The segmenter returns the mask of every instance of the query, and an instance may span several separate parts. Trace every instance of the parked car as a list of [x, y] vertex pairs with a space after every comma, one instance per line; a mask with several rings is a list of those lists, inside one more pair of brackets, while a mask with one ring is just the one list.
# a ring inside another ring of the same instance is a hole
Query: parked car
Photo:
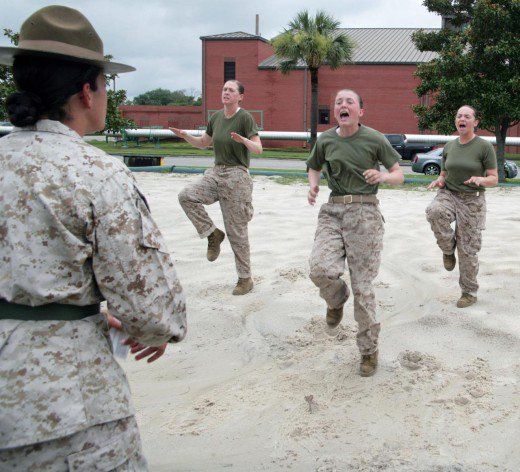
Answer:
[[436, 146], [432, 143], [408, 143], [404, 134], [385, 134], [385, 136], [395, 150], [400, 154], [402, 159], [411, 160], [418, 153], [424, 153], [431, 150]]
[[[419, 172], [428, 175], [440, 175], [443, 148], [438, 148], [429, 152], [417, 154], [412, 161], [412, 170], [415, 172]], [[510, 160], [505, 160], [504, 170], [506, 178], [515, 178], [518, 173], [518, 169], [516, 163]]]

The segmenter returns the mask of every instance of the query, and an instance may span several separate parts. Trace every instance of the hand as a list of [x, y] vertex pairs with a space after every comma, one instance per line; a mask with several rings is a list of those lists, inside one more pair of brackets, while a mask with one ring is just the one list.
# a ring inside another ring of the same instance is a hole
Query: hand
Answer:
[[380, 172], [379, 170], [373, 169], [367, 169], [363, 174], [367, 183], [371, 185], [375, 185], [376, 184], [385, 182], [387, 178], [388, 174], [385, 172]]
[[316, 198], [319, 192], [319, 186], [314, 186], [309, 189], [308, 196], [308, 202], [310, 205], [314, 205], [316, 202]]
[[184, 130], [173, 127], [169, 127], [169, 131], [170, 130], [175, 133], [176, 136], [185, 140], [188, 135], [188, 133]]
[[444, 178], [438, 178], [429, 184], [427, 188], [429, 190], [431, 190], [435, 188], [442, 188], [445, 186], [445, 182]]
[[[150, 356], [147, 361], [149, 363], [153, 362], [161, 357], [164, 353], [166, 349], [167, 343], [165, 343], [158, 347], [149, 347], [138, 342], [131, 338], [128, 338], [121, 344], [130, 346], [130, 350], [132, 354], [140, 353], [135, 356], [135, 360], [138, 361], [146, 357]], [[116, 318], [112, 316], [109, 312], [104, 310], [102, 314], [106, 316], [109, 327], [122, 332], [122, 323]]]
[[231, 138], [235, 141], [239, 143], [245, 144], [246, 138], [240, 135], [235, 132], [231, 132]]
[[485, 183], [485, 178], [481, 176], [473, 176], [471, 177], [463, 183], [467, 185], [472, 184], [473, 184], [477, 186], [483, 186], [484, 181]]
[[164, 353], [166, 349], [168, 343], [164, 343], [163, 345], [155, 347], [150, 347], [142, 344], [134, 340], [135, 339], [127, 338], [122, 344], [130, 346], [130, 352], [133, 354], [139, 353], [135, 356], [135, 360], [138, 361], [147, 357], [150, 356], [147, 360], [148, 364], [149, 363], [153, 362], [161, 357]]

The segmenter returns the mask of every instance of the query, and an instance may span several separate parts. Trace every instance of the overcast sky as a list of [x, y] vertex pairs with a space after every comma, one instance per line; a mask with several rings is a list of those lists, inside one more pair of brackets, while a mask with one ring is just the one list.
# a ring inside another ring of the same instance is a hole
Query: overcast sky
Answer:
[[[63, 0], [0, 0], [0, 31], [6, 28], [18, 31], [22, 23], [31, 13], [44, 6], [58, 3], [78, 9], [89, 19], [104, 42], [105, 54], [112, 54], [115, 61], [129, 64], [137, 68], [136, 72], [121, 75], [116, 85], [126, 89], [130, 98], [146, 91], [160, 87], [172, 90], [182, 89], [201, 90], [201, 36], [239, 31], [255, 34], [255, 14], [260, 14], [260, 34], [268, 40], [283, 30], [299, 10], [308, 9], [312, 14], [320, 7], [340, 21], [342, 27], [441, 27], [441, 17], [427, 11], [420, 0], [343, 0], [324, 2], [313, 0], [263, 0], [259, 1], [217, 0], [80, 0], [73, 1]], [[1, 36], [0, 45], [9, 45], [9, 41]]]

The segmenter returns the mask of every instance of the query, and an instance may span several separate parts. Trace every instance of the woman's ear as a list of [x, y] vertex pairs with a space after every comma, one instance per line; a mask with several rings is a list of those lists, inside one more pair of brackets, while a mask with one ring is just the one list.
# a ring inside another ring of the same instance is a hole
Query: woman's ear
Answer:
[[85, 108], [91, 108], [92, 104], [92, 90], [90, 85], [88, 82], [83, 85], [82, 89], [78, 94], [78, 98]]

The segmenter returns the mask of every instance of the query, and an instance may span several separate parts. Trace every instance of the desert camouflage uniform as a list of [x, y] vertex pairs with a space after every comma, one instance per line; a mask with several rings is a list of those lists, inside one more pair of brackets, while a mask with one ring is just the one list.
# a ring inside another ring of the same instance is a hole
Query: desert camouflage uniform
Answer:
[[354, 317], [358, 324], [357, 344], [362, 355], [370, 354], [377, 350], [380, 325], [375, 318], [375, 296], [372, 284], [379, 271], [384, 231], [382, 216], [377, 205], [356, 203], [351, 204], [333, 203], [325, 203], [320, 210], [313, 248], [310, 258], [310, 278], [320, 290], [320, 295], [330, 308], [340, 308], [349, 298], [349, 288], [341, 277], [345, 269], [345, 257], [348, 265], [354, 297]]
[[[126, 333], [147, 345], [157, 346], [167, 341], [180, 341], [186, 334], [185, 303], [184, 296], [162, 237], [132, 176], [124, 164], [84, 142], [77, 133], [57, 121], [41, 120], [33, 127], [17, 129], [0, 141], [0, 299], [19, 304], [36, 306], [51, 303], [78, 305], [96, 304], [105, 299], [112, 314], [121, 320]], [[139, 471], [146, 467], [139, 448], [139, 435], [133, 419], [134, 411], [125, 374], [112, 355], [106, 322], [100, 314], [73, 321], [23, 321], [9, 318], [4, 304], [0, 326], [0, 466], [22, 460], [20, 470], [66, 470], [66, 457], [90, 447], [91, 457], [104, 455], [106, 446], [115, 447], [108, 455], [123, 454], [115, 462], [133, 459]], [[120, 439], [116, 436], [99, 432], [121, 430]], [[43, 459], [45, 464], [60, 463], [60, 467], [41, 465]], [[79, 466], [70, 470], [96, 470]], [[136, 456], [127, 444], [135, 445]]]
[[[440, 249], [446, 254], [453, 254], [456, 247], [457, 251], [460, 275], [459, 282], [462, 292], [476, 296], [478, 288], [477, 277], [479, 266], [477, 254], [481, 248], [482, 232], [485, 228], [486, 210], [486, 204], [484, 192], [474, 193], [453, 192], [446, 189], [440, 189], [432, 202], [426, 209], [426, 217], [431, 226]], [[450, 225], [456, 220], [455, 231]]]
[[0, 470], [11, 471], [27, 471], [50, 472], [89, 471], [139, 472], [148, 469], [143, 455], [137, 426], [135, 418], [131, 416], [117, 421], [96, 425], [69, 436], [46, 442], [0, 451]]
[[250, 260], [250, 250], [248, 236], [248, 222], [253, 218], [252, 195], [253, 183], [246, 167], [240, 166], [233, 166], [215, 165], [214, 167], [206, 170], [202, 179], [184, 188], [179, 195], [179, 201], [184, 211], [195, 227], [201, 238], [206, 238], [214, 231], [216, 227], [205, 210], [204, 205], [209, 205], [219, 201], [223, 217], [226, 233], [235, 256], [236, 269], [239, 277], [244, 278], [251, 277]]

